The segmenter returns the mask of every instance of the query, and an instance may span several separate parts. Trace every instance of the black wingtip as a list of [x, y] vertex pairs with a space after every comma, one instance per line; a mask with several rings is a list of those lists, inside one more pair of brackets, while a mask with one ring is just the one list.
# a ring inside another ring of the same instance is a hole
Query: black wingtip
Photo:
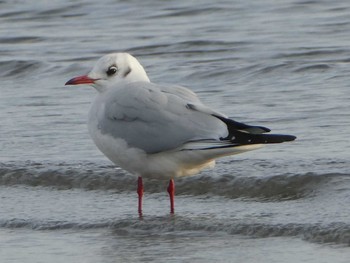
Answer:
[[293, 135], [275, 134], [253, 134], [243, 133], [238, 131], [230, 141], [235, 142], [243, 145], [250, 144], [268, 144], [281, 143], [285, 142], [294, 141], [297, 137]]
[[281, 143], [285, 142], [294, 141], [297, 137], [293, 135], [277, 134], [271, 134], [267, 135], [264, 135], [264, 138], [265, 136], [267, 140], [266, 143]]
[[297, 139], [297, 137], [293, 135], [285, 135], [286, 137], [286, 141], [293, 141]]
[[230, 134], [232, 130], [233, 131], [240, 130], [250, 133], [255, 134], [267, 133], [271, 131], [269, 128], [261, 126], [256, 126], [248, 125], [244, 123], [238, 122], [231, 119], [216, 115], [213, 114], [213, 116], [219, 119], [225, 123], [226, 124]]
[[259, 126], [253, 126], [242, 123], [217, 115], [212, 115], [214, 116], [222, 121], [227, 125], [228, 133], [229, 133], [227, 137], [220, 139], [222, 140], [226, 140], [243, 145], [252, 144], [262, 144], [281, 143], [295, 140], [296, 136], [292, 135], [276, 134], [265, 134], [271, 131], [270, 129], [265, 127]]

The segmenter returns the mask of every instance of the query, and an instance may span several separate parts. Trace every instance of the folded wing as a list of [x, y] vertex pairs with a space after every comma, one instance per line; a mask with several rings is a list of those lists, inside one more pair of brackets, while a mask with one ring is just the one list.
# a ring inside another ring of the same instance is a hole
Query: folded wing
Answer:
[[294, 140], [295, 136], [287, 135], [265, 134], [271, 130], [260, 126], [253, 126], [234, 121], [202, 104], [196, 95], [191, 91], [185, 88], [176, 86], [162, 86], [144, 82], [135, 82], [105, 93], [106, 99], [104, 111], [99, 120], [99, 125], [101, 132], [126, 141], [130, 146], [139, 148], [150, 154], [171, 150], [178, 148], [185, 150], [215, 149], [255, 144], [277, 143]]

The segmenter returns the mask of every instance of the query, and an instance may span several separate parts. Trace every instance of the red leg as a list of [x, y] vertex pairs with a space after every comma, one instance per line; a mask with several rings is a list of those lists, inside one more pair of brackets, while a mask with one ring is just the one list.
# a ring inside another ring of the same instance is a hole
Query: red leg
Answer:
[[170, 213], [173, 214], [174, 214], [174, 204], [175, 188], [175, 184], [173, 179], [172, 178], [169, 182], [169, 184], [167, 190], [169, 194], [170, 200]]
[[144, 190], [143, 185], [142, 177], [140, 175], [138, 178], [138, 186], [137, 190], [138, 196], [138, 212], [141, 217], [142, 215], [142, 199]]

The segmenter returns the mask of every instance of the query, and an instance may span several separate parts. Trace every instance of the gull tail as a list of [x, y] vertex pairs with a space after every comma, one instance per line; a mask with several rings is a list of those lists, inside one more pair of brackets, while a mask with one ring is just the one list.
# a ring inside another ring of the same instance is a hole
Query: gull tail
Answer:
[[264, 144], [281, 143], [295, 140], [296, 136], [291, 135], [279, 134], [265, 134], [271, 131], [270, 129], [265, 127], [259, 126], [252, 126], [237, 122], [231, 119], [226, 118], [219, 116], [213, 115], [218, 118], [222, 121], [227, 125], [228, 132], [228, 136], [224, 138], [219, 138], [223, 141], [229, 141], [233, 144], [239, 145], [260, 144]]
[[[227, 137], [218, 139], [207, 139], [190, 141], [180, 147], [178, 150], [193, 153], [199, 161], [204, 161], [230, 155], [238, 154], [260, 148], [265, 144], [273, 144], [287, 142], [295, 140], [296, 136], [292, 135], [278, 134], [266, 134], [271, 131], [268, 128], [260, 126], [252, 126], [242, 123], [220, 116], [213, 115], [222, 121], [227, 125], [228, 133]], [[189, 159], [194, 158], [191, 155]]]
[[218, 139], [206, 139], [189, 141], [177, 149], [176, 154], [181, 161], [187, 167], [192, 167], [193, 171], [197, 172], [205, 167], [214, 166], [216, 158], [238, 154], [249, 151], [261, 148], [266, 144], [273, 144], [286, 142], [295, 140], [297, 136], [281, 134], [266, 134], [271, 131], [268, 128], [260, 126], [252, 126], [237, 122], [231, 119], [220, 116], [212, 115], [223, 121], [227, 126], [228, 133], [227, 137]]
[[[297, 137], [292, 135], [278, 134], [257, 134], [245, 133], [240, 131], [236, 131], [231, 135], [232, 137], [228, 140], [232, 143], [240, 145], [257, 144], [266, 144], [281, 143], [290, 141], [294, 141]], [[227, 140], [227, 138], [223, 138], [223, 140]]]

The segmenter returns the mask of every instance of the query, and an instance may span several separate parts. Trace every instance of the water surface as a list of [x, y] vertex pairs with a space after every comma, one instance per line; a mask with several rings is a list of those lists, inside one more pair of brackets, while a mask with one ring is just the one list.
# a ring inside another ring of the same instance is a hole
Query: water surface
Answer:
[[[2, 262], [234, 262], [348, 262], [350, 238], [350, 199], [349, 148], [350, 116], [349, 99], [350, 67], [349, 4], [345, 1], [244, 1], [131, 1], [35, 1], [0, 1], [0, 212], [0, 257]], [[292, 143], [270, 146], [257, 151], [219, 160], [214, 170], [207, 170], [194, 177], [177, 180], [176, 215], [170, 217], [165, 181], [145, 180], [144, 218], [140, 220], [136, 212], [136, 178], [110, 163], [95, 147], [88, 135], [86, 125], [87, 113], [95, 92], [91, 87], [68, 87], [63, 84], [72, 77], [86, 73], [101, 55], [119, 51], [129, 52], [141, 60], [152, 82], [180, 84], [195, 90], [206, 104], [240, 121], [270, 127], [274, 132], [295, 134], [299, 139]]]

